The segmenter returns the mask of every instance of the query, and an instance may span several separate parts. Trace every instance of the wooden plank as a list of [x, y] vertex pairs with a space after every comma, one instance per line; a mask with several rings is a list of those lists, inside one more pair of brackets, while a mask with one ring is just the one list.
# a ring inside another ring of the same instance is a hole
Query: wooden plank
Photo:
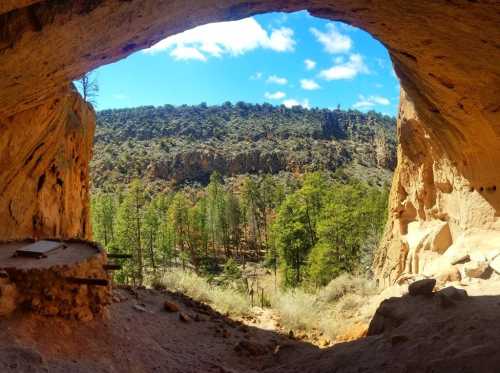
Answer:
[[66, 248], [66, 245], [62, 242], [54, 241], [43, 240], [24, 246], [16, 251], [14, 254], [15, 257], [27, 257], [42, 258], [46, 257], [50, 253], [61, 248]]
[[111, 253], [107, 255], [109, 257], [107, 258], [120, 259], [128, 259], [132, 258], [132, 255], [128, 254], [121, 254], [115, 253]]
[[104, 286], [108, 286], [110, 282], [106, 279], [86, 278], [67, 277], [66, 280], [67, 281], [73, 284], [82, 285], [87, 285]]
[[110, 271], [117, 270], [121, 270], [122, 268], [122, 266], [118, 264], [109, 263], [104, 265], [103, 264], [103, 269], [106, 270], [112, 270]]

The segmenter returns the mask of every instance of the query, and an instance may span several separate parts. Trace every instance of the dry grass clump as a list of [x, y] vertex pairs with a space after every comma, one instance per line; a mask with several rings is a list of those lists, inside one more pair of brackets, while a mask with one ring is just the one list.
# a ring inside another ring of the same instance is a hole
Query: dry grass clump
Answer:
[[375, 282], [363, 277], [356, 277], [350, 274], [345, 273], [332, 280], [329, 284], [319, 290], [318, 294], [318, 298], [325, 302], [335, 302], [347, 294], [356, 294], [362, 296], [370, 296], [377, 293]]
[[271, 299], [271, 305], [279, 314], [282, 325], [290, 329], [310, 329], [316, 326], [319, 316], [320, 307], [316, 307], [317, 300], [315, 295], [307, 293], [300, 289], [296, 289], [283, 292], [277, 292]]
[[243, 294], [232, 288], [220, 286], [212, 286], [202, 277], [191, 271], [184, 271], [177, 269], [165, 273], [161, 281], [162, 285], [168, 290], [181, 292], [198, 301], [206, 303], [210, 305], [218, 311], [225, 314], [240, 315], [246, 315], [250, 313], [250, 304], [247, 298]]
[[[331, 281], [328, 285], [322, 288], [310, 291], [299, 288], [283, 290], [276, 286], [273, 276], [264, 276], [259, 279], [258, 288], [264, 289], [265, 296], [273, 311], [278, 315], [281, 325], [287, 330], [301, 330], [307, 333], [314, 331], [319, 332], [333, 340], [338, 336], [348, 334], [362, 325], [367, 325], [381, 300], [373, 281], [360, 277], [344, 274]], [[236, 316], [248, 315], [252, 314], [249, 296], [233, 287], [220, 285], [212, 285], [204, 278], [191, 271], [173, 270], [166, 273], [159, 283], [169, 290], [181, 292], [199, 301], [207, 303], [219, 312]]]
[[377, 290], [374, 282], [366, 278], [343, 274], [330, 282], [327, 286], [310, 292], [306, 292], [300, 289], [275, 292], [271, 299], [272, 308], [276, 310], [280, 317], [282, 325], [286, 328], [303, 330], [307, 332], [314, 330], [319, 331], [333, 340], [338, 336], [347, 333], [352, 329], [364, 324], [368, 324], [379, 301], [376, 296]]

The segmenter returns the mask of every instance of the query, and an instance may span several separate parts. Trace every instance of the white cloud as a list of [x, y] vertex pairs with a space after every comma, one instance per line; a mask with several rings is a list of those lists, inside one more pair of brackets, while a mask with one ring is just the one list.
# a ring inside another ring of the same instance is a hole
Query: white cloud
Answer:
[[376, 58], [376, 61], [378, 65], [381, 69], [384, 69], [385, 67], [385, 60], [381, 58]]
[[300, 82], [302, 89], [307, 90], [315, 90], [321, 88], [317, 82], [313, 80], [309, 79], [301, 79]]
[[351, 54], [348, 61], [334, 64], [331, 68], [321, 71], [319, 75], [322, 78], [329, 81], [332, 80], [351, 79], [362, 73], [366, 74], [370, 72], [367, 67], [364, 63], [363, 58], [360, 54]]
[[170, 55], [176, 59], [193, 59], [205, 61], [208, 57], [220, 57], [226, 54], [234, 56], [240, 55], [258, 48], [270, 49], [279, 52], [293, 51], [296, 42], [293, 38], [294, 33], [292, 29], [285, 27], [274, 29], [270, 32], [266, 30], [253, 18], [247, 18], [242, 20], [226, 22], [214, 23], [197, 27], [179, 34], [171, 36], [161, 41], [144, 51], [146, 53], [152, 54], [170, 50]]
[[288, 108], [291, 108], [295, 106], [302, 106], [302, 107], [307, 109], [310, 108], [309, 100], [307, 99], [305, 99], [301, 102], [295, 99], [288, 99], [283, 101], [283, 105]]
[[272, 93], [266, 92], [264, 95], [265, 98], [272, 100], [278, 100], [282, 99], [287, 96], [286, 95], [285, 93], [281, 91], [279, 91]]
[[191, 47], [187, 47], [180, 45], [176, 47], [171, 51], [171, 55], [174, 59], [179, 60], [190, 60], [192, 59], [202, 61], [206, 61], [207, 59], [198, 49]]
[[249, 77], [251, 78], [249, 79], [254, 80], [260, 80], [263, 76], [262, 72], [257, 72]]
[[307, 60], [304, 60], [305, 65], [307, 70], [312, 70], [316, 67], [316, 63], [315, 61], [310, 59], [305, 59]]
[[277, 76], [275, 75], [270, 75], [266, 81], [268, 83], [282, 85], [286, 85], [288, 81], [286, 78]]
[[353, 108], [358, 109], [368, 109], [372, 108], [377, 105], [380, 105], [385, 106], [390, 105], [390, 101], [388, 98], [381, 96], [372, 96], [366, 97], [362, 95], [359, 95], [359, 101], [352, 105]]
[[326, 52], [331, 54], [344, 53], [348, 52], [352, 46], [352, 41], [349, 36], [345, 35], [338, 31], [334, 23], [329, 23], [326, 25], [327, 29], [325, 33], [315, 28], [310, 28], [311, 33], [315, 36], [318, 42], [322, 44]]
[[294, 33], [292, 29], [283, 27], [277, 30], [273, 30], [270, 36], [267, 41], [265, 40], [262, 41], [262, 46], [265, 48], [271, 49], [275, 51], [280, 52], [293, 51], [294, 49], [295, 42], [293, 38]]

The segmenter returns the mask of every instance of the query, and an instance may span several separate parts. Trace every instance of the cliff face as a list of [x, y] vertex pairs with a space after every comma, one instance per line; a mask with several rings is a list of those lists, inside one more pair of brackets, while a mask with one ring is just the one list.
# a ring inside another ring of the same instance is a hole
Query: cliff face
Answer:
[[[29, 6], [30, 1], [10, 1], [0, 8], [0, 35], [0, 118], [14, 139], [9, 147], [2, 147], [2, 172], [11, 176], [1, 178], [9, 193], [2, 192], [2, 238], [35, 233], [39, 228], [32, 206], [42, 206], [44, 211], [50, 209], [44, 201], [57, 199], [60, 193], [49, 187], [51, 157], [39, 164], [35, 175], [25, 166], [18, 166], [20, 159], [10, 156], [11, 152], [18, 152], [27, 159], [33, 148], [19, 140], [34, 141], [33, 146], [44, 142], [43, 149], [52, 154], [61, 140], [66, 150], [75, 144], [69, 139], [55, 136], [57, 131], [48, 134], [37, 129], [48, 128], [49, 117], [67, 118], [63, 103], [67, 98], [67, 83], [90, 69], [124, 57], [167, 36], [204, 23], [245, 17], [259, 12], [309, 9], [312, 15], [344, 21], [368, 31], [387, 46], [403, 88], [398, 126], [399, 145], [398, 163], [391, 195], [391, 214], [385, 241], [376, 258], [375, 269], [381, 278], [392, 282], [404, 272], [431, 271], [430, 266], [450, 253], [465, 251], [485, 259], [491, 258], [500, 236], [498, 213], [499, 206], [500, 122], [500, 31], [499, 24], [500, 4], [494, 1], [456, 1], [356, 0], [287, 0], [265, 1], [215, 0], [178, 2], [150, 0], [96, 0], [90, 1], [42, 1]], [[51, 209], [51, 225], [63, 235], [86, 234], [86, 221], [80, 217], [69, 222], [61, 217], [85, 209], [86, 195], [76, 182], [66, 184], [68, 202], [57, 202], [57, 206], [68, 206], [69, 210]], [[76, 175], [84, 171], [79, 180], [86, 184], [86, 152], [80, 147], [82, 154], [69, 173]], [[26, 208], [16, 215], [17, 223], [9, 216], [8, 207], [15, 195], [23, 199]], [[22, 196], [14, 182], [29, 185]], [[40, 194], [36, 192], [42, 174], [46, 174]], [[40, 228], [43, 233], [51, 233], [47, 228]], [[28, 136], [27, 128], [36, 131]]]
[[76, 92], [67, 91], [65, 95], [47, 101], [34, 108], [0, 120], [0, 214], [2, 218], [0, 226], [0, 240], [10, 240], [35, 237], [64, 238], [68, 237], [90, 238], [90, 229], [88, 215], [88, 163], [91, 157], [95, 120], [94, 112], [84, 103]]
[[394, 119], [377, 113], [364, 114], [356, 111], [294, 108], [290, 109], [278, 106], [241, 103], [210, 106], [203, 105], [174, 107], [169, 105], [98, 111], [94, 151], [94, 158], [91, 164], [92, 187], [101, 188], [107, 184], [127, 183], [134, 178], [146, 179], [159, 187], [193, 181], [207, 183], [212, 172], [217, 171], [224, 176], [258, 173], [276, 174], [281, 171], [303, 173], [307, 171], [327, 170], [334, 171], [345, 165], [347, 172], [352, 162], [367, 172], [359, 172], [353, 176], [382, 185], [389, 181], [396, 164], [396, 128]]

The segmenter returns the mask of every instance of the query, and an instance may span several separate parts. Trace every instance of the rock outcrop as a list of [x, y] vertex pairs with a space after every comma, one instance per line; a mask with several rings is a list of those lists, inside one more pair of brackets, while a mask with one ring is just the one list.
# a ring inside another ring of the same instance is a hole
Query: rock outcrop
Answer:
[[88, 163], [91, 157], [95, 118], [93, 110], [82, 100], [77, 92], [68, 90], [63, 95], [47, 100], [36, 107], [5, 118], [0, 118], [0, 237], [2, 241], [30, 238], [89, 238], [91, 233], [88, 215]]
[[[385, 283], [394, 282], [404, 271], [409, 261], [409, 224], [421, 224], [424, 230], [435, 222], [447, 222], [451, 238], [451, 246], [439, 250], [439, 256], [460, 251], [490, 254], [500, 245], [499, 195], [500, 133], [500, 31], [499, 25], [500, 3], [493, 1], [437, 1], [336, 0], [287, 0], [265, 1], [215, 0], [178, 2], [151, 0], [35, 1], [5, 1], [0, 8], [0, 94], [0, 120], [13, 134], [15, 140], [1, 148], [2, 172], [11, 176], [1, 178], [11, 196], [1, 195], [2, 224], [0, 238], [50, 232], [49, 226], [61, 235], [87, 235], [85, 214], [86, 194], [76, 182], [65, 184], [69, 194], [65, 209], [49, 208], [44, 201], [59, 198], [59, 192], [40, 178], [43, 173], [48, 180], [52, 162], [39, 163], [35, 176], [27, 166], [15, 167], [22, 157], [25, 162], [34, 148], [22, 142], [22, 138], [33, 139], [33, 145], [44, 143], [43, 150], [54, 155], [58, 142], [73, 144], [69, 138], [58, 138], [56, 130], [45, 132], [36, 129], [50, 129], [48, 116], [67, 119], [68, 82], [93, 68], [120, 59], [165, 37], [204, 23], [242, 18], [256, 13], [308, 9], [313, 15], [346, 22], [364, 29], [383, 42], [389, 51], [402, 86], [399, 119], [399, 144], [398, 164], [391, 193], [390, 206], [391, 213], [384, 241], [376, 257], [375, 271]], [[84, 171], [79, 180], [85, 186], [87, 154], [82, 147], [80, 158], [71, 165], [73, 174]], [[17, 224], [8, 214], [9, 201], [16, 192], [28, 207], [16, 210]], [[40, 225], [30, 206], [42, 206], [51, 223]], [[14, 183], [29, 183], [31, 187], [21, 191]], [[41, 194], [36, 192], [38, 183], [48, 189]], [[10, 152], [19, 152], [20, 156], [12, 157]], [[74, 214], [67, 219], [64, 214]]]

